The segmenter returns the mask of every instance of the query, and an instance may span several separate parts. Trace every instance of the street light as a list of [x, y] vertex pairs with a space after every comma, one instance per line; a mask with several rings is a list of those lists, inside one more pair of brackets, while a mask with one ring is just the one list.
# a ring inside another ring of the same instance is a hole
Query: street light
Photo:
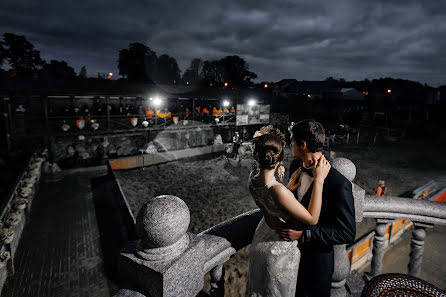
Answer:
[[252, 99], [248, 101], [248, 105], [251, 106], [257, 105], [256, 104], [256, 100]]
[[156, 97], [153, 101], [154, 105], [157, 107], [161, 105], [162, 104], [162, 100], [158, 97]]
[[390, 94], [391, 94], [392, 90], [391, 89], [387, 89], [387, 93]]
[[264, 84], [264, 88], [268, 88], [268, 84]]
[[228, 87], [228, 82], [225, 82], [224, 85], [226, 87]]
[[224, 107], [228, 107], [230, 103], [228, 100], [224, 100], [223, 105]]

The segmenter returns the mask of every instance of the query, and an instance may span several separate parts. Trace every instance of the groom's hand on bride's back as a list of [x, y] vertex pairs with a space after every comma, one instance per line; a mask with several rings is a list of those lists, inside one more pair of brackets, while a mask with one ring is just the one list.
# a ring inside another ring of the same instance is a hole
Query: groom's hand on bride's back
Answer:
[[292, 241], [297, 240], [302, 236], [303, 232], [304, 231], [299, 231], [291, 229], [281, 229], [277, 231], [281, 239], [287, 241]]

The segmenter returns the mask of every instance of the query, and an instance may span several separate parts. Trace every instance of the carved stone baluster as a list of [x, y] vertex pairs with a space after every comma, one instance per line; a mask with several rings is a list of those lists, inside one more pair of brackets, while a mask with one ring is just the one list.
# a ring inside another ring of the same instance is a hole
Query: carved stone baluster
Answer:
[[224, 276], [225, 272], [224, 266], [225, 265], [221, 264], [215, 267], [210, 271], [211, 281], [210, 283], [211, 287], [210, 291], [210, 295], [214, 297], [224, 297], [224, 288], [225, 280]]
[[425, 228], [428, 227], [432, 227], [432, 225], [423, 224], [419, 223], [414, 223], [414, 227], [412, 231], [412, 238], [410, 256], [408, 267], [408, 273], [413, 276], [418, 277], [420, 273], [421, 269], [422, 258], [424, 249], [424, 240], [426, 235]]
[[334, 245], [334, 258], [335, 268], [334, 272], [332, 276], [331, 289], [331, 297], [343, 297], [348, 295], [346, 288], [346, 280], [349, 274], [350, 270], [350, 262], [349, 262], [346, 250], [346, 245]]
[[385, 240], [386, 228], [389, 221], [387, 220], [377, 219], [377, 223], [373, 243], [373, 248], [372, 252], [373, 256], [371, 264], [371, 271], [369, 275], [373, 277], [380, 274], [382, 269], [382, 262], [384, 254], [385, 244]]

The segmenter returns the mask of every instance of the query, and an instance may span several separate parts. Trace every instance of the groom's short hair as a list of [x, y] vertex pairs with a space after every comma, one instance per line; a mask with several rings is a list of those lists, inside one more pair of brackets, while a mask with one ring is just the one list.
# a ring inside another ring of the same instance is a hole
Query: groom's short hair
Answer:
[[309, 119], [298, 122], [292, 126], [291, 131], [291, 138], [295, 140], [297, 145], [300, 145], [305, 140], [307, 147], [310, 152], [315, 152], [322, 151], [323, 146], [325, 139], [325, 133], [322, 125], [318, 122], [312, 119]]

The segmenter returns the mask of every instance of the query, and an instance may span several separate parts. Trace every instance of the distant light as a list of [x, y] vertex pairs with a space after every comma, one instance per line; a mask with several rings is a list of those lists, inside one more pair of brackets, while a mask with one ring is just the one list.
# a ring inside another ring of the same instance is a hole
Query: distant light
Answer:
[[189, 82], [187, 82], [187, 85], [189, 85]]
[[226, 107], [230, 105], [228, 104], [230, 104], [228, 100], [224, 100], [223, 105]]
[[253, 99], [252, 99], [248, 101], [248, 105], [251, 106], [252, 106], [256, 105], [256, 101]]
[[311, 95], [309, 94], [306, 96], [309, 98], [311, 98]]
[[389, 94], [391, 94], [392, 90], [390, 89], [388, 89], [387, 92]]
[[154, 99], [151, 97], [149, 97], [149, 100], [152, 101]]
[[160, 106], [162, 104], [162, 100], [158, 97], [156, 97], [153, 102], [154, 102], [155, 107], [156, 106]]
[[226, 87], [228, 87], [228, 82], [225, 82], [224, 85]]
[[268, 88], [268, 84], [264, 84], [264, 88]]
[[175, 84], [176, 82], [174, 79], [173, 83]]
[[113, 75], [113, 73], [111, 72], [109, 72], [107, 80], [108, 79], [112, 79]]

